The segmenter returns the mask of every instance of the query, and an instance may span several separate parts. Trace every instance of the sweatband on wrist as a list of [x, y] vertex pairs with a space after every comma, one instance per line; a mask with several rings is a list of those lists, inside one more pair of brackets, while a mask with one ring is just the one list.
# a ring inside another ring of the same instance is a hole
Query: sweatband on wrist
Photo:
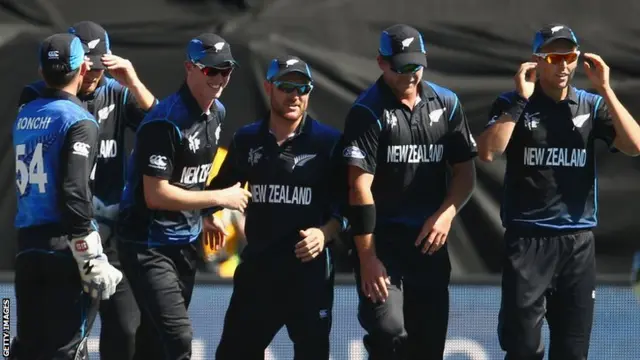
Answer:
[[353, 205], [349, 206], [349, 214], [348, 218], [351, 229], [353, 235], [360, 235], [371, 234], [374, 232], [376, 223], [376, 209], [375, 204], [368, 204], [366, 205]]
[[517, 93], [515, 100], [511, 105], [511, 106], [505, 113], [509, 115], [516, 123], [518, 122], [525, 108], [529, 101], [518, 94]]

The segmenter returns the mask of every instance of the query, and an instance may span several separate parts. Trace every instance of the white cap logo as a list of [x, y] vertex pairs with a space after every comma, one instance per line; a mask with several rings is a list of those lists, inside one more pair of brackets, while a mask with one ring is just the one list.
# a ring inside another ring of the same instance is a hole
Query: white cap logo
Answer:
[[291, 59], [286, 61], [286, 66], [288, 67], [293, 65], [299, 62], [299, 60], [295, 59]]
[[552, 34], [553, 34], [558, 31], [564, 28], [564, 26], [563, 26], [559, 25], [561, 26], [556, 26], [551, 28], [551, 30]]
[[98, 39], [93, 40], [88, 42], [87, 45], [89, 49], [94, 49], [100, 41], [99, 37]]
[[402, 50], [403, 50], [411, 45], [410, 44], [414, 41], [414, 37], [409, 37], [411, 38], [404, 39], [402, 42]]
[[214, 47], [216, 51], [217, 52], [218, 52], [222, 50], [225, 44], [224, 42], [219, 42], [215, 44], [214, 43]]

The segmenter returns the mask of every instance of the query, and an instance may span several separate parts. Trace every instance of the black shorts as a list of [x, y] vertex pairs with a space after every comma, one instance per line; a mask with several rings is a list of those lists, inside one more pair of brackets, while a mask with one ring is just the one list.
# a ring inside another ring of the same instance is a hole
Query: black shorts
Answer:
[[193, 332], [188, 312], [195, 281], [196, 265], [198, 254], [194, 243], [148, 248], [145, 243], [139, 244], [119, 241], [118, 252], [122, 268], [128, 280], [141, 313], [140, 324], [136, 333], [134, 359], [142, 360], [149, 359], [162, 359], [181, 360], [190, 358]]
[[506, 359], [543, 359], [544, 351], [541, 335], [542, 321], [546, 317], [550, 331], [549, 360], [581, 360], [587, 358], [592, 324], [595, 293], [595, 250], [594, 237], [592, 231], [521, 231], [508, 230], [505, 234], [505, 243], [506, 249], [503, 264], [502, 287], [502, 299], [498, 330], [501, 346], [506, 352]]
[[83, 292], [77, 264], [70, 251], [60, 251], [28, 250], [20, 253], [16, 258], [15, 271], [15, 288], [17, 307], [17, 337], [12, 352], [12, 358], [23, 360], [53, 359], [58, 360], [74, 360], [77, 352], [88, 357], [86, 342], [98, 311], [99, 301], [95, 301]]
[[329, 337], [332, 323], [333, 289], [334, 282], [333, 263], [328, 248], [311, 262], [303, 263], [292, 255], [274, 256], [266, 254], [261, 257], [253, 258], [240, 264], [234, 274], [234, 284], [233, 293], [225, 316], [223, 332], [216, 354], [216, 360], [230, 360], [241, 359], [245, 360], [264, 359], [264, 352], [281, 327], [286, 326], [294, 347], [295, 359], [316, 360], [329, 360]]

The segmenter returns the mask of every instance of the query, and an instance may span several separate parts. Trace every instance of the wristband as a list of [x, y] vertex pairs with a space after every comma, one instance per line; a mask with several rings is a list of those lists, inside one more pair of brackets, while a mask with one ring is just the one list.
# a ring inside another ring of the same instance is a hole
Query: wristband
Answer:
[[511, 106], [505, 113], [509, 115], [513, 120], [516, 124], [519, 120], [525, 108], [528, 103], [528, 99], [523, 98], [522, 96], [516, 93], [515, 98], [515, 102], [511, 104]]
[[351, 205], [349, 208], [349, 215], [348, 219], [351, 226], [352, 234], [357, 236], [358, 235], [362, 235], [371, 234], [374, 232], [376, 223], [376, 209], [375, 204], [368, 204], [366, 205]]

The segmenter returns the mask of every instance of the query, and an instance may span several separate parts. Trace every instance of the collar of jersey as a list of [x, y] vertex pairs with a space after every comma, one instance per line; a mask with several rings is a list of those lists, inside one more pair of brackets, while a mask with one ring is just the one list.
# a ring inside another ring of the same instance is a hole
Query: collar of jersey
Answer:
[[43, 97], [48, 98], [53, 98], [67, 100], [71, 101], [80, 106], [84, 108], [86, 108], [85, 107], [80, 99], [73, 95], [64, 91], [57, 89], [49, 88], [45, 88], [42, 94]]
[[[189, 114], [195, 117], [207, 119], [210, 114], [206, 114], [206, 112], [203, 112], [196, 100], [193, 96], [185, 82], [181, 87], [179, 91], [180, 96], [183, 102], [187, 108]], [[214, 100], [210, 109], [209, 108], [210, 113], [214, 113], [216, 109], [216, 101]]]
[[[382, 76], [380, 76], [376, 83], [381, 92], [382, 96], [392, 102], [399, 106], [406, 106], [398, 99], [384, 80]], [[418, 106], [422, 105], [431, 98], [435, 97], [430, 87], [424, 79], [419, 84], [418, 96], [420, 97], [421, 101], [415, 104]]]
[[[547, 96], [542, 90], [542, 89], [538, 80], [535, 85], [533, 96], [556, 104], [556, 101]], [[573, 86], [569, 86], [569, 90], [566, 98], [558, 103], [570, 102], [577, 105], [578, 101], [577, 94]]]
[[[311, 132], [312, 124], [312, 120], [310, 116], [305, 111], [301, 122], [295, 130], [286, 140], [290, 140], [295, 138], [302, 134], [306, 134]], [[271, 136], [272, 133], [269, 127], [270, 112], [267, 113], [262, 121], [260, 129], [263, 135], [267, 136], [267, 135]]]

